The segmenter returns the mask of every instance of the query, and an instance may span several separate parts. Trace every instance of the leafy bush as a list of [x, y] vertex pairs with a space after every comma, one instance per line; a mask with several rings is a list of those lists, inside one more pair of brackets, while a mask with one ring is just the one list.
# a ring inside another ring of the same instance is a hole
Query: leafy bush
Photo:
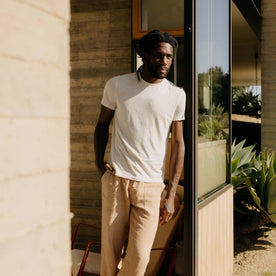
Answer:
[[242, 87], [233, 87], [232, 92], [232, 113], [238, 114], [242, 114], [251, 116], [260, 117], [261, 115], [261, 101], [258, 95], [254, 95], [252, 91], [248, 91], [246, 87], [240, 86]]
[[[216, 67], [210, 67], [206, 73], [199, 73], [198, 76], [198, 84], [199, 88], [205, 87], [209, 87], [210, 89], [211, 94], [212, 102], [215, 106], [221, 105], [223, 108], [228, 109], [229, 99], [228, 101], [229, 81], [229, 74], [224, 72], [222, 68], [223, 67], [214, 66]], [[198, 109], [201, 109], [200, 105]], [[210, 81], [212, 85], [210, 86]]]
[[236, 145], [235, 140], [232, 146], [232, 181], [235, 191], [235, 211], [245, 215], [248, 210], [248, 206], [254, 206], [267, 216], [272, 222], [276, 224], [276, 160], [274, 155], [275, 154], [267, 150], [262, 151], [258, 156], [255, 155], [255, 151], [253, 151], [254, 145], [246, 147], [244, 147], [245, 140]]
[[215, 106], [213, 105], [211, 109], [206, 113], [199, 116], [198, 133], [199, 136], [204, 136], [209, 139], [214, 140], [219, 140], [227, 138], [227, 134], [224, 130], [228, 128], [229, 122], [229, 116], [227, 112], [224, 112], [224, 108], [220, 106]]

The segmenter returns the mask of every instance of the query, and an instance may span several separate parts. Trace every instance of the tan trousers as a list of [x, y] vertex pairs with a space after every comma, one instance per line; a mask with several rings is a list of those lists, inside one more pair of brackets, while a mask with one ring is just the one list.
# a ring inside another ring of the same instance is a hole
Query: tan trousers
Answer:
[[[102, 176], [102, 227], [101, 270], [101, 276], [112, 276], [116, 275], [121, 276], [143, 276], [145, 272], [149, 259], [150, 253], [158, 225], [161, 194], [165, 186], [163, 183], [159, 183], [139, 182], [126, 179], [116, 176], [108, 171]], [[121, 261], [122, 252], [127, 236], [128, 238], [128, 244], [125, 258]], [[118, 268], [120, 269], [117, 275]]]

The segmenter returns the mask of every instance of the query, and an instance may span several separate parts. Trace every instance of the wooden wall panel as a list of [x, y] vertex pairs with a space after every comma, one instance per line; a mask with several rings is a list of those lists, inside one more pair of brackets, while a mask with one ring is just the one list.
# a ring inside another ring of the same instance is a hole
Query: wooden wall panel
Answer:
[[276, 0], [262, 0], [262, 29], [261, 50], [262, 72], [262, 112], [261, 137], [262, 149], [269, 148], [276, 152], [276, 111], [275, 107], [276, 103], [276, 93], [275, 95], [276, 77], [275, 73], [276, 71], [276, 38], [275, 33], [276, 15]]
[[[131, 1], [127, 0], [71, 0], [71, 13], [70, 36], [71, 58], [71, 211], [75, 214], [72, 222], [73, 226], [80, 221], [100, 225], [101, 221], [101, 189], [100, 178], [94, 164], [94, 147], [93, 142], [94, 130], [100, 110], [100, 104], [105, 83], [110, 78], [117, 75], [131, 72]], [[93, 239], [100, 240], [100, 234], [97, 230], [93, 235]], [[109, 152], [110, 145], [106, 151]]]
[[208, 204], [199, 209], [198, 218], [198, 276], [228, 276], [232, 275], [233, 267], [233, 189], [231, 187]]

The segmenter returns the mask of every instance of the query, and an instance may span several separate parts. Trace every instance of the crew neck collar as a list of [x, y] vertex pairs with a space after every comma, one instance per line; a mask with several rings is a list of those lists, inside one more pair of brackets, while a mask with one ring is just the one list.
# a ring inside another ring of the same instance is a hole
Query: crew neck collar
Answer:
[[148, 86], [157, 86], [163, 84], [165, 82], [165, 78], [163, 78], [160, 82], [156, 83], [150, 83], [144, 80], [142, 76], [140, 71], [136, 71], [137, 78], [139, 82], [144, 84]]

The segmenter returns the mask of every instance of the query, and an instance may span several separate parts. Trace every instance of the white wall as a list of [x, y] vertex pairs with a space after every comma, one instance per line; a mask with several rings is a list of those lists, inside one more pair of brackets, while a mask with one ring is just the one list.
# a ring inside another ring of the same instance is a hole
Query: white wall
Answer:
[[0, 275], [18, 276], [47, 275], [70, 275], [70, 224], [69, 201], [69, 168], [70, 164], [69, 147], [69, 120], [70, 116], [69, 97], [69, 37], [68, 30], [70, 15], [70, 0], [1, 0], [0, 5], [0, 152], [0, 227], [1, 231], [0, 240]]

